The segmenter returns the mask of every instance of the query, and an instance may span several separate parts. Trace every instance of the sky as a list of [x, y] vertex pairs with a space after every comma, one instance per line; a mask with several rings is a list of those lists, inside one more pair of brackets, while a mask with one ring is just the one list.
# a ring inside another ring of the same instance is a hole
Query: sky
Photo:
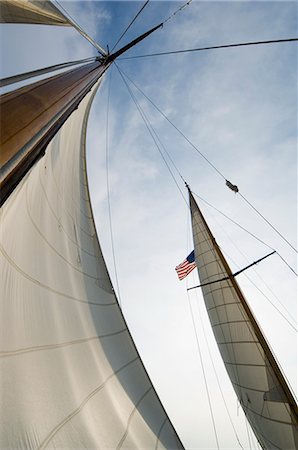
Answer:
[[[200, 291], [195, 289], [188, 295], [186, 289], [199, 283], [195, 271], [183, 281], [179, 281], [174, 269], [193, 249], [188, 208], [179, 190], [186, 196], [184, 184], [175, 166], [194, 192], [272, 247], [295, 269], [297, 255], [242, 198], [228, 189], [224, 180], [149, 103], [137, 90], [133, 91], [175, 165], [164, 155], [175, 177], [175, 183], [116, 68], [111, 67], [94, 102], [89, 123], [87, 160], [92, 202], [98, 235], [113, 283], [126, 319], [136, 344], [153, 383], [185, 447], [194, 450], [216, 448], [198, 345], [201, 353], [221, 449], [241, 449], [224, 406], [225, 401], [243, 448], [258, 448], [255, 439], [247, 427], [216, 346]], [[297, 237], [297, 43], [284, 43], [185, 54], [118, 60], [118, 65], [227, 179], [238, 186], [242, 195], [295, 246]], [[293, 2], [232, 2], [194, 1], [161, 28], [129, 52], [126, 56], [241, 42], [297, 37], [297, 4]], [[296, 317], [297, 284], [295, 276], [278, 256], [274, 255], [238, 277], [240, 285], [293, 389], [297, 390], [297, 353], [295, 333], [291, 325]], [[96, 51], [75, 30], [43, 26], [1, 25], [1, 77], [49, 65], [96, 55]], [[142, 5], [138, 2], [64, 1], [63, 5], [75, 20], [102, 46], [111, 48]], [[202, 201], [198, 200], [216, 238], [234, 272], [268, 253], [270, 249], [236, 226]], [[184, 2], [151, 1], [121, 41], [118, 48], [167, 18]], [[108, 156], [109, 195], [117, 278], [113, 261], [108, 203], [106, 152]], [[213, 364], [220, 384], [219, 388]]]

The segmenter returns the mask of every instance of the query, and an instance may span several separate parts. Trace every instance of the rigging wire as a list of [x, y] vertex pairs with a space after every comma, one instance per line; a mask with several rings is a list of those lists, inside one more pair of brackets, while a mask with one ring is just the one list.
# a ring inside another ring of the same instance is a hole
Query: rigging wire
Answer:
[[298, 253], [297, 249], [278, 231], [274, 225], [265, 218], [263, 214], [258, 211], [243, 195], [239, 192], [240, 197], [259, 215], [279, 236], [297, 253]]
[[114, 269], [118, 295], [119, 303], [120, 308], [122, 309], [121, 299], [117, 268], [116, 261], [113, 230], [112, 223], [112, 216], [111, 207], [110, 194], [109, 171], [109, 121], [110, 99], [111, 91], [112, 71], [110, 72], [109, 81], [108, 92], [107, 105], [106, 128], [106, 177], [107, 195], [108, 207], [109, 223], [111, 243], [113, 259]]
[[[145, 97], [160, 113], [190, 144], [226, 181], [226, 179], [223, 174], [221, 174], [218, 170], [194, 145], [170, 120], [132, 80], [116, 65], [118, 70], [130, 93], [136, 105], [137, 105], [136, 99], [129, 87], [124, 77], [125, 76]], [[164, 158], [164, 157], [155, 139], [152, 134], [146, 121], [150, 123], [147, 118], [145, 120], [140, 110], [142, 107], [137, 106], [142, 117], [145, 122], [148, 129], [159, 151], [173, 178], [175, 183], [179, 190], [184, 200], [187, 204], [189, 206], [172, 172]], [[249, 234], [257, 240], [272, 250], [274, 249], [252, 233], [230, 218], [206, 201], [196, 194], [194, 193], [199, 198], [230, 220]], [[151, 127], [152, 129], [163, 148], [182, 180], [185, 181], [173, 160], [162, 144], [160, 140], [152, 126]], [[285, 259], [281, 256], [279, 252], [276, 252], [279, 257], [292, 272], [297, 276], [296, 272]]]
[[[204, 326], [200, 308], [199, 306], [199, 302], [197, 302], [198, 309], [201, 327], [203, 332], [205, 342], [208, 353], [213, 369], [214, 374], [216, 378], [217, 383], [223, 402], [227, 413], [234, 432], [237, 440], [241, 448], [244, 450], [239, 437], [232, 418], [222, 390], [219, 378], [217, 374], [217, 373], [214, 362], [211, 352], [209, 344], [207, 338], [206, 331]], [[197, 299], [198, 300], [199, 300], [198, 296], [197, 291], [195, 292]]]
[[189, 6], [192, 1], [193, 0], [190, 0], [188, 1], [184, 4], [175, 10], [163, 23], [164, 24], [165, 24], [172, 19], [173, 19], [174, 16], [188, 6]]
[[189, 207], [188, 203], [179, 185], [178, 184], [176, 179], [158, 144], [157, 140], [160, 140], [154, 136], [154, 133], [157, 137], [157, 135], [154, 129], [150, 123], [147, 117], [130, 88], [122, 73], [116, 63], [115, 64], [123, 81], [127, 88], [129, 93], [139, 112], [143, 120], [145, 125], [153, 140], [160, 154], [170, 173], [183, 199], [187, 206], [188, 207]]
[[298, 41], [298, 38], [289, 38], [285, 39], [272, 40], [262, 41], [254, 41], [252, 42], [238, 43], [221, 45], [188, 49], [172, 51], [155, 53], [140, 55], [131, 56], [121, 58], [121, 60], [124, 60], [149, 57], [161, 56], [186, 53], [204, 51], [216, 49], [228, 48], [248, 46], [257, 45], [269, 44], [289, 42], [293, 42]]
[[[270, 299], [253, 281], [245, 272], [244, 275], [248, 280], [263, 296], [271, 305], [296, 332], [297, 330], [296, 326], [291, 323], [287, 318]], [[242, 252], [224, 229], [214, 217], [219, 227], [220, 227], [236, 249], [243, 255], [248, 262], [249, 261], [246, 255]], [[296, 320], [273, 292], [271, 292], [277, 301], [283, 308], [296, 325]], [[254, 270], [255, 273], [258, 277], [270, 291], [270, 288], [266, 284], [258, 272]], [[238, 269], [241, 267], [228, 255], [230, 260], [235, 264]], [[223, 215], [237, 225], [239, 225], [224, 214]], [[250, 234], [249, 232], [242, 227], [239, 227]], [[220, 212], [215, 208], [216, 211]], [[266, 245], [265, 243], [261, 241], [263, 243]], [[254, 235], [251, 236], [255, 237]]]
[[[209, 344], [207, 339], [205, 327], [204, 327], [200, 309], [199, 307], [199, 303], [197, 303], [201, 325], [203, 332], [204, 338], [213, 369], [216, 379], [221, 395], [223, 402], [231, 424], [235, 434], [237, 440], [242, 450], [244, 449], [241, 443], [235, 427], [230, 413], [226, 402], [224, 396], [216, 370], [214, 362], [211, 353]], [[190, 213], [187, 216], [187, 239], [186, 249], [190, 249]], [[194, 319], [193, 322], [194, 332], [197, 338], [197, 329]], [[190, 307], [190, 298], [188, 290], [186, 290]], [[198, 293], [199, 292], [195, 291], [196, 298], [199, 299]], [[188, 280], [187, 278], [186, 283], [188, 287]], [[195, 278], [193, 273], [192, 279]], [[186, 252], [189, 253], [189, 250]], [[197, 340], [198, 342], [198, 337]]]
[[166, 115], [142, 90], [125, 72], [121, 69], [126, 78], [132, 83], [135, 87], [152, 105], [173, 127], [194, 149], [225, 181], [226, 179], [225, 177], [212, 163], [187, 137]]
[[55, 0], [55, 3], [59, 5], [59, 9], [60, 7], [64, 12], [67, 18], [73, 26], [84, 38], [88, 40], [88, 41], [102, 56], [106, 56], [107, 54], [106, 50], [105, 50], [87, 34], [83, 29], [73, 18], [65, 8], [60, 4], [58, 0]]
[[[144, 112], [138, 103], [134, 95], [128, 85], [122, 73], [117, 65], [116, 66], [117, 68], [138, 110], [149, 132], [153, 139], [155, 144], [165, 163], [174, 181], [186, 203], [188, 207], [189, 206], [176, 180], [174, 175], [167, 162], [157, 142], [157, 139], [163, 147], [175, 168], [182, 179], [183, 178], [174, 162], [162, 144], [157, 134], [152, 126], [149, 121]], [[235, 224], [240, 228], [245, 231], [257, 240], [272, 250], [274, 249], [252, 233], [233, 220], [216, 208], [196, 194], [195, 195]], [[290, 322], [286, 317], [276, 306], [254, 282], [248, 277], [248, 279], [259, 291], [279, 313], [287, 322], [292, 328], [296, 329]], [[277, 253], [285, 263], [289, 269], [297, 275], [293, 268]], [[154, 133], [156, 137], [152, 134]]]
[[289, 265], [285, 259], [281, 256], [279, 252], [278, 252], [272, 247], [254, 234], [235, 221], [213, 205], [208, 202], [200, 196], [194, 192], [192, 191], [193, 194], [202, 201], [210, 207], [212, 208], [236, 225], [241, 229], [246, 232], [258, 241], [269, 248], [270, 249], [276, 251], [276, 253], [289, 269], [297, 276], [298, 276], [297, 272]]
[[121, 40], [132, 25], [135, 21], [137, 18], [141, 13], [145, 7], [146, 7], [150, 0], [146, 0], [144, 4], [132, 20], [121, 35], [117, 41], [114, 45], [111, 51], [112, 52]]
[[211, 401], [208, 385], [205, 371], [203, 361], [200, 345], [196, 327], [195, 324], [194, 316], [193, 311], [191, 305], [189, 294], [188, 295], [188, 302], [190, 310], [192, 320], [193, 328], [195, 333], [197, 348], [200, 360], [201, 367], [203, 375], [205, 387], [207, 395], [210, 413], [211, 415], [214, 432], [216, 441], [217, 447], [218, 450], [220, 449], [217, 432], [215, 424], [215, 420], [212, 406]]
[[[187, 137], [166, 115], [142, 90], [124, 71], [123, 73], [125, 76], [135, 87], [152, 105], [175, 129], [196, 151], [200, 155], [225, 181], [227, 186], [233, 186], [232, 190], [237, 189], [236, 191], [245, 202], [262, 218], [297, 254], [297, 251], [293, 245], [279, 232], [273, 224], [264, 217], [264, 215], [257, 210], [239, 191], [237, 187], [232, 185], [218, 168], [198, 149]], [[294, 270], [291, 268], [292, 272]], [[293, 272], [297, 275], [295, 271]]]
[[[271, 305], [283, 318], [293, 330], [297, 332], [297, 329], [288, 319], [278, 308], [262, 290], [256, 285], [248, 275], [244, 273], [244, 275], [257, 290], [266, 298]], [[234, 260], [229, 257], [234, 264], [236, 264]], [[292, 318], [291, 314], [286, 310], [287, 312], [291, 317]]]

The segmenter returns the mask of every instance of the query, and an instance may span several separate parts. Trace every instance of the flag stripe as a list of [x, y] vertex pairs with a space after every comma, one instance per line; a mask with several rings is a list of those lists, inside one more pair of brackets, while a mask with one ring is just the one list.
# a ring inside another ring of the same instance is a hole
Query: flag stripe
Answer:
[[194, 251], [192, 251], [182, 263], [177, 266], [176, 267], [175, 269], [180, 280], [184, 279], [196, 266]]

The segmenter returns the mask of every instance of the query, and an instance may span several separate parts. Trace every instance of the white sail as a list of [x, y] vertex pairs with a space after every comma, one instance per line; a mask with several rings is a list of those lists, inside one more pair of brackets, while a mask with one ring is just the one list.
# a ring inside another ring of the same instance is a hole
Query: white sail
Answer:
[[[191, 193], [190, 199], [195, 255], [200, 281], [207, 310], [215, 337], [227, 371], [242, 407], [262, 447], [268, 449], [292, 450], [298, 448], [297, 419], [297, 408], [296, 403], [289, 389], [253, 315], [245, 299], [209, 229]], [[216, 281], [229, 277], [229, 280]]]
[[45, 156], [31, 168], [1, 208], [1, 259], [2, 269], [0, 370], [1, 378], [0, 448], [27, 449], [63, 448], [116, 449], [142, 449], [183, 448], [165, 412], [142, 364], [118, 305], [98, 242], [90, 204], [86, 173], [85, 154], [86, 125], [92, 99], [96, 90], [96, 85], [58, 132], [47, 148]]
[[67, 26], [71, 26], [67, 18], [48, 0], [39, 1], [33, 0], [1, 0], [0, 5], [0, 23], [18, 23], [35, 24]]

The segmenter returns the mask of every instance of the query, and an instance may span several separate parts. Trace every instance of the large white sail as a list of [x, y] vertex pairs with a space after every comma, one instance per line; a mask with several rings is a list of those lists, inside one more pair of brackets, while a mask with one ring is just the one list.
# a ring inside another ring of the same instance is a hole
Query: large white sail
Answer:
[[44, 157], [30, 169], [1, 208], [1, 248], [2, 279], [0, 343], [1, 401], [0, 424], [0, 448], [28, 449], [63, 448], [116, 449], [142, 449], [183, 448], [165, 412], [142, 364], [118, 305], [98, 242], [90, 204], [85, 163], [85, 140], [87, 120], [96, 85], [62, 127], [48, 146]]
[[190, 201], [195, 253], [196, 261], [204, 298], [214, 335], [227, 371], [242, 407], [262, 447], [268, 449], [292, 450], [298, 448], [297, 415], [297, 408], [295, 400], [292, 395], [262, 333], [244, 297], [202, 215], [191, 193]]
[[31, 0], [1, 0], [0, 5], [0, 23], [20, 23], [35, 24], [67, 26], [71, 26], [71, 24], [65, 16], [49, 1], [45, 0], [41, 1]]

